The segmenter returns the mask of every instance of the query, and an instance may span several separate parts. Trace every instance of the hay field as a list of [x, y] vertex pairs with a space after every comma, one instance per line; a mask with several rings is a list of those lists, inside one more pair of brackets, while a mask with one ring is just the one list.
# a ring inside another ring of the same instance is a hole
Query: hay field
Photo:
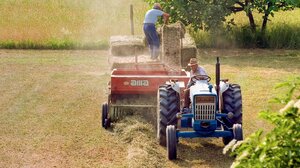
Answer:
[[0, 41], [5, 41], [9, 40], [16, 41], [25, 41], [29, 40], [35, 42], [44, 42], [52, 40], [70, 40], [82, 42], [93, 42], [103, 40], [107, 41], [111, 35], [127, 35], [131, 33], [130, 24], [130, 4], [134, 4], [134, 17], [135, 31], [137, 34], [141, 34], [144, 11], [149, 7], [142, 0], [83, 0], [50, 0], [31, 0], [21, 1], [1, 0], [0, 5], [0, 14], [1, 18], [0, 25]]
[[[142, 0], [53, 0], [49, 1], [45, 0], [24, 0], [20, 1], [6, 0], [0, 0], [0, 14], [1, 18], [0, 25], [0, 48], [13, 49], [108, 49], [109, 37], [113, 35], [127, 35], [131, 34], [130, 23], [130, 4], [134, 4], [134, 26], [135, 34], [142, 35], [142, 24], [145, 12], [150, 7]], [[299, 48], [299, 17], [300, 9], [296, 8], [294, 11], [276, 12], [274, 18], [270, 17], [271, 21], [269, 21], [267, 30], [270, 35], [270, 48], [286, 48], [295, 49]], [[227, 34], [229, 39], [221, 39], [217, 42], [220, 45], [215, 45], [208, 32], [192, 32], [198, 47], [204, 48], [209, 47], [239, 46], [241, 40], [247, 44], [248, 40], [248, 34], [240, 34], [243, 29], [243, 25], [249, 24], [244, 12], [240, 12], [227, 18], [229, 19], [234, 17], [237, 25], [236, 30], [231, 34]], [[254, 11], [256, 23], [259, 27], [262, 20], [261, 15]]]
[[[184, 140], [180, 142], [177, 161], [171, 162], [166, 159], [166, 149], [159, 146], [155, 140], [155, 130], [153, 126], [137, 116], [130, 117], [114, 125], [114, 130], [104, 130], [101, 126], [100, 104], [107, 100], [106, 89], [109, 78], [108, 51], [72, 51], [0, 50], [0, 130], [0, 167], [146, 167], [229, 167], [234, 158], [222, 154], [223, 145], [220, 139], [204, 139]], [[273, 88], [275, 84], [300, 75], [300, 51], [242, 50], [200, 50], [200, 62], [214, 79], [214, 56], [221, 56], [221, 78], [229, 78], [231, 82], [240, 84], [242, 89], [244, 112], [244, 132], [246, 137], [253, 132], [261, 128], [268, 130], [271, 126], [264, 121], [258, 118], [258, 112], [269, 107], [268, 100], [276, 94], [283, 94], [283, 91], [275, 91]]]

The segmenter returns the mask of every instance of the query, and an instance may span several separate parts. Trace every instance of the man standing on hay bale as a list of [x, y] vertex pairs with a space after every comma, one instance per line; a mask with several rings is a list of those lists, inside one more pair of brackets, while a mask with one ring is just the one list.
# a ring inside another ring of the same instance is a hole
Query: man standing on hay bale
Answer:
[[156, 60], [158, 59], [160, 42], [159, 39], [156, 29], [155, 25], [159, 16], [163, 16], [164, 22], [166, 24], [168, 22], [169, 14], [162, 11], [161, 5], [159, 3], [155, 3], [153, 7], [153, 9], [147, 11], [146, 15], [145, 13], [144, 25], [143, 29], [147, 40], [150, 51], [151, 58], [152, 60]]

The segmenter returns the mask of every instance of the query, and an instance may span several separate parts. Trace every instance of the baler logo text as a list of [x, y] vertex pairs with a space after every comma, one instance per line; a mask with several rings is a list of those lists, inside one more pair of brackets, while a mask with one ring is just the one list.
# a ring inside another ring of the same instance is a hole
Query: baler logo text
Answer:
[[131, 80], [131, 81], [130, 85], [133, 86], [149, 86], [149, 81], [147, 80]]

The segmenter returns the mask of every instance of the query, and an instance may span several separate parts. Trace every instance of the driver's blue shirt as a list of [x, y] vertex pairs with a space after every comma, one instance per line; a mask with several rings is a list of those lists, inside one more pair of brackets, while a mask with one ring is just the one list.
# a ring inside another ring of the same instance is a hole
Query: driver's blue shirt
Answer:
[[190, 77], [197, 75], [207, 75], [207, 74], [204, 68], [200, 66], [198, 66], [195, 72], [191, 71], [190, 72]]
[[191, 69], [190, 74], [190, 78], [188, 84], [188, 88], [192, 85], [191, 78], [192, 77], [196, 75], [207, 75], [206, 70], [202, 67], [200, 66], [199, 65], [194, 73]]

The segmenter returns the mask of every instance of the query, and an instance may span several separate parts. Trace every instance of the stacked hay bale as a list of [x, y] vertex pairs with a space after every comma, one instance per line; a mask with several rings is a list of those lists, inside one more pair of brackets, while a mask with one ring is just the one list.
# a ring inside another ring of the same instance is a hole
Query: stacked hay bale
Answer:
[[[157, 29], [160, 37], [161, 45], [161, 53], [160, 60], [171, 67], [177, 69], [181, 69], [182, 67], [186, 67], [190, 59], [197, 56], [197, 49], [194, 40], [185, 32], [185, 28], [182, 23], [178, 22], [178, 23], [166, 25]], [[112, 69], [119, 66], [116, 64], [131, 63], [146, 63], [151, 61], [149, 54], [146, 50], [145, 43], [145, 37], [141, 35], [139, 36], [128, 36], [112, 36], [110, 39], [110, 52], [109, 61], [112, 65]], [[147, 54], [143, 55], [146, 51]]]
[[181, 50], [181, 63], [182, 67], [186, 67], [189, 62], [190, 58], [196, 58], [197, 54], [197, 50], [195, 42], [192, 38], [187, 32], [185, 35], [185, 38], [182, 39], [182, 45], [183, 43]]
[[162, 47], [162, 51], [161, 60], [165, 63], [172, 67], [176, 68], [181, 67], [181, 38], [183, 38], [184, 33], [180, 32], [184, 30], [181, 25], [176, 23], [177, 24], [172, 24], [163, 26], [162, 29], [162, 33], [161, 37], [162, 41], [161, 43]]
[[144, 44], [144, 40], [143, 36], [112, 36], [110, 39], [110, 51], [111, 55], [116, 56], [129, 56], [138, 55], [144, 52], [145, 45]]
[[108, 61], [111, 66], [111, 70], [112, 69], [116, 68], [125, 63], [129, 65], [130, 67], [129, 63], [133, 64], [137, 62], [142, 62], [142, 63], [150, 61], [150, 57], [147, 55], [142, 55], [145, 51], [145, 47], [144, 36], [140, 35], [141, 36], [128, 36], [125, 35], [121, 36], [112, 36], [110, 39], [110, 56], [108, 57]]
[[180, 23], [176, 23], [174, 24], [166, 25], [161, 28], [162, 57], [162, 61], [174, 68], [182, 67], [186, 67], [190, 59], [190, 58], [198, 56], [197, 55], [197, 49], [194, 41], [189, 34], [185, 32], [184, 24]]

